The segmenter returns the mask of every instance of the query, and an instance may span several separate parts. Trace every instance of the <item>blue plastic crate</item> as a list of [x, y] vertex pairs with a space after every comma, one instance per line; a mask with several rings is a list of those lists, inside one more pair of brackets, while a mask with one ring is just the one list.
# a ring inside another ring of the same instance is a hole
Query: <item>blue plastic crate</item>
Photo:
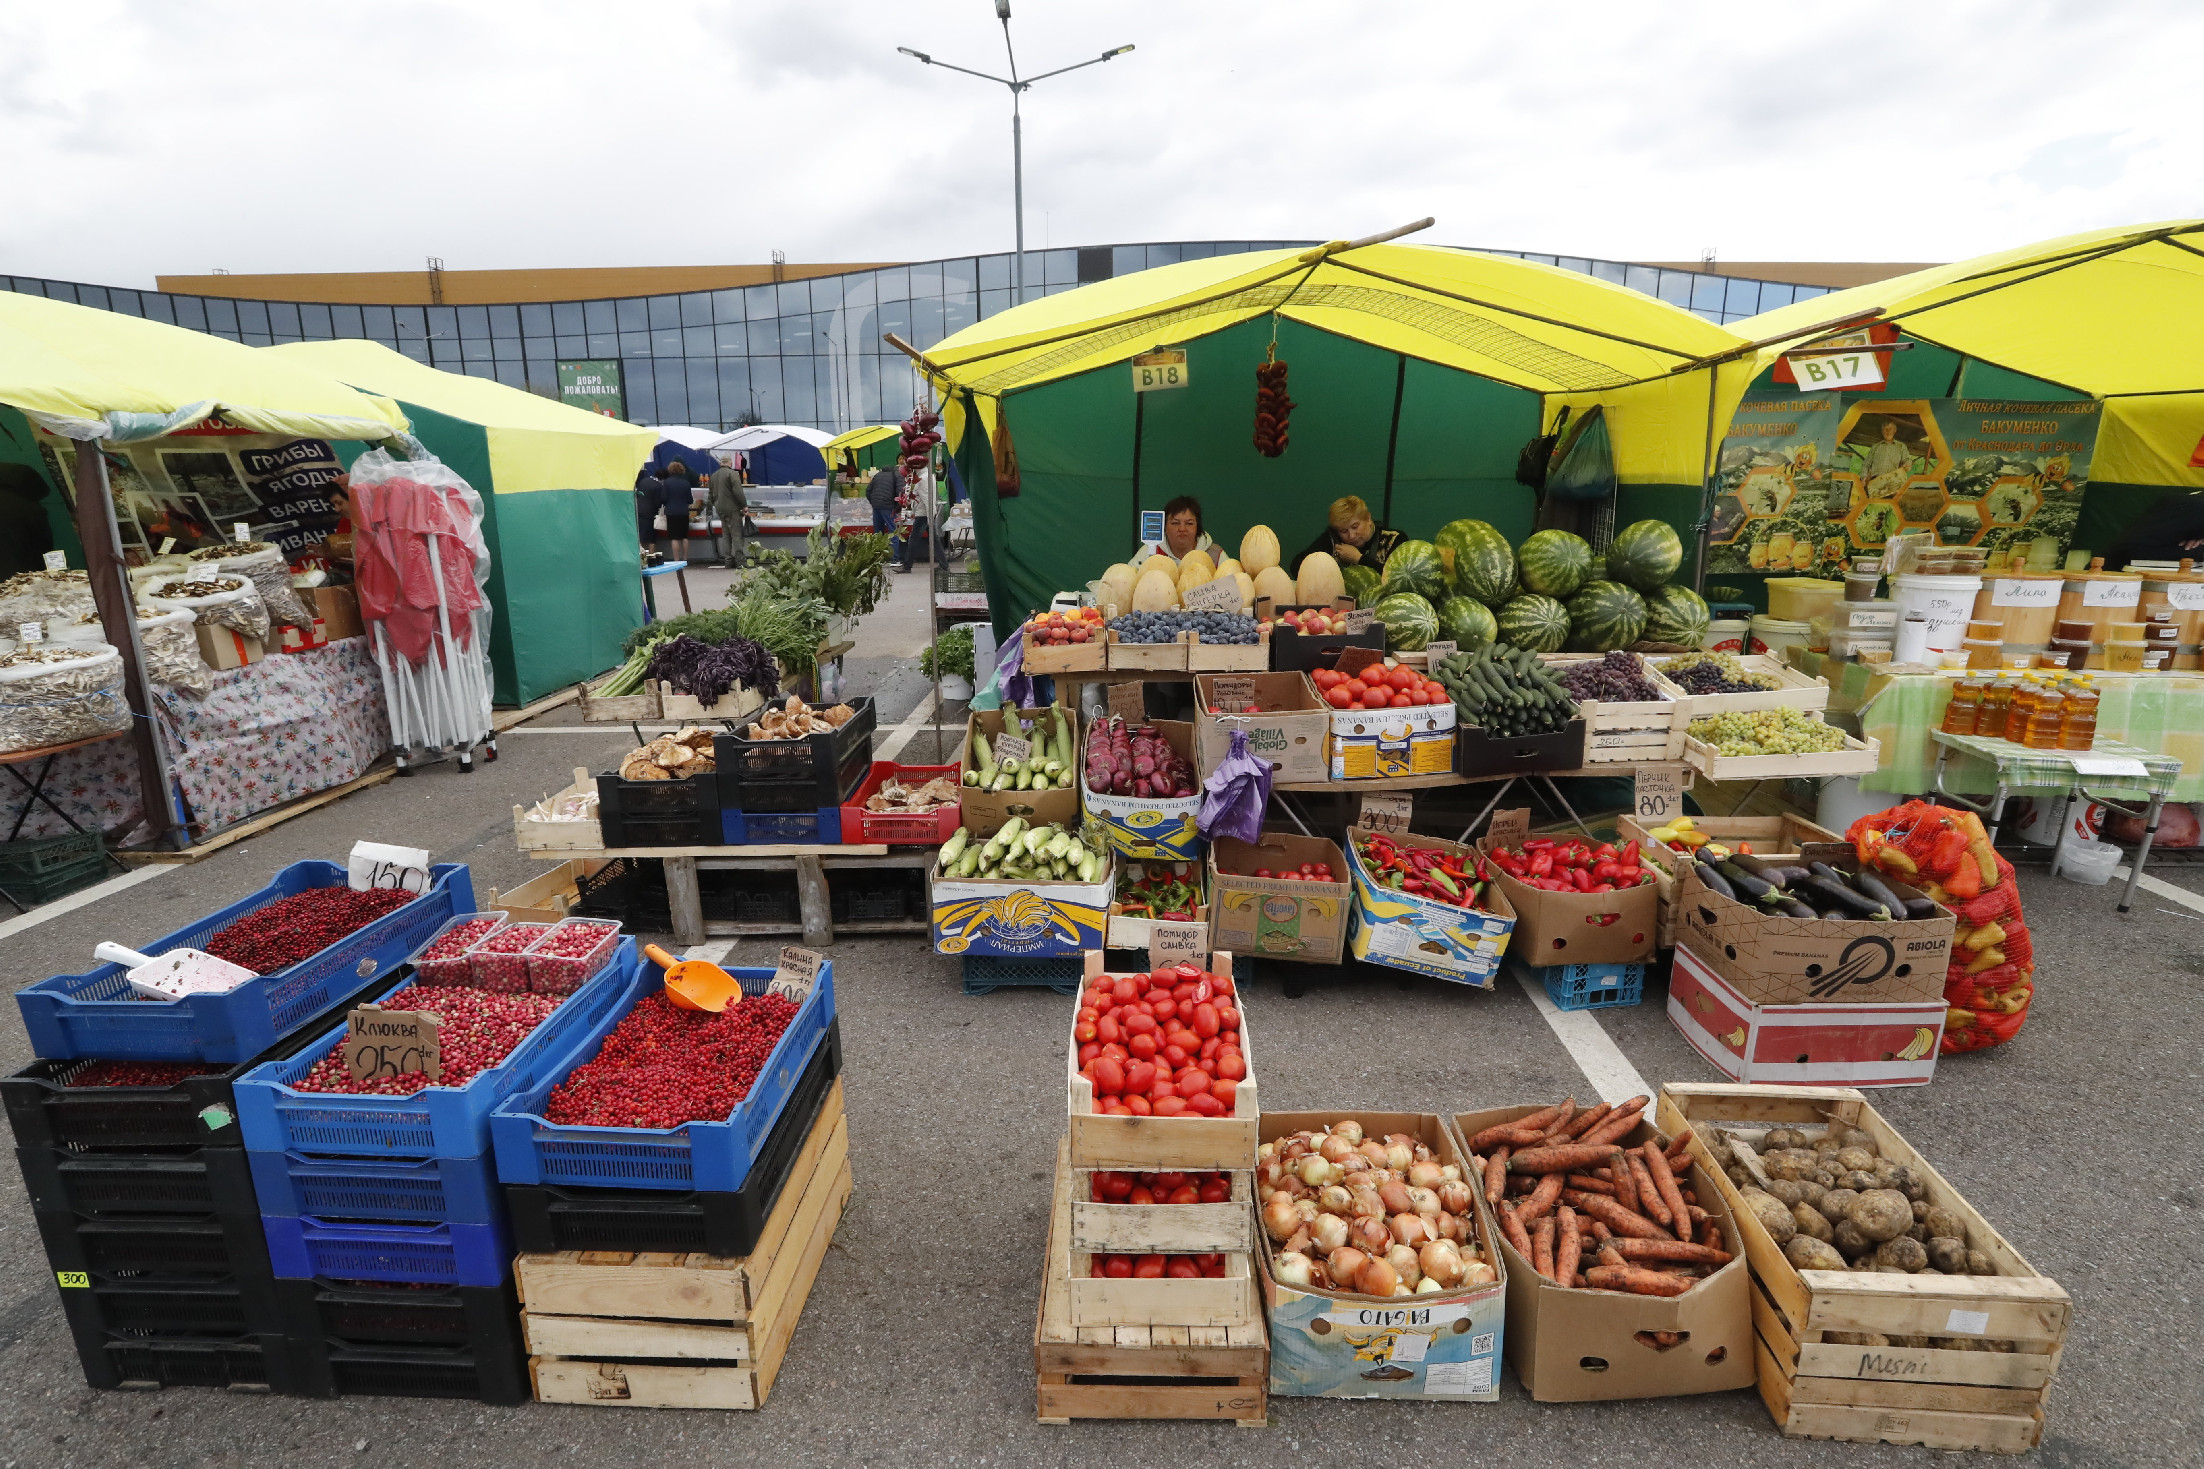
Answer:
[[[54, 976], [17, 992], [17, 1002], [36, 1055], [50, 1059], [89, 1057], [142, 1060], [239, 1062], [250, 1059], [302, 1025], [408, 960], [451, 916], [476, 909], [469, 870], [464, 864], [437, 864], [428, 893], [289, 968], [245, 983], [226, 993], [163, 1001], [139, 997], [128, 985], [123, 965], [107, 964], [83, 974]], [[343, 864], [314, 860], [290, 864], [262, 891], [144, 947], [153, 956], [178, 947], [204, 948], [214, 933], [267, 904], [314, 888], [346, 885], [349, 873]]]
[[484, 1224], [502, 1221], [504, 1213], [493, 1162], [488, 1152], [469, 1158], [358, 1158], [247, 1151], [259, 1211], [265, 1216], [317, 1216], [324, 1219], [382, 1220]]
[[339, 1223], [310, 1216], [262, 1216], [275, 1276], [279, 1279], [327, 1279], [470, 1286], [496, 1286], [508, 1279], [512, 1252], [505, 1223]]
[[[499, 1178], [505, 1184], [557, 1184], [690, 1191], [736, 1191], [742, 1187], [804, 1071], [836, 1016], [831, 961], [823, 964], [813, 990], [772, 1052], [748, 1095], [725, 1122], [692, 1122], [669, 1130], [551, 1125], [540, 1114], [549, 1093], [572, 1069], [596, 1057], [602, 1041], [639, 1000], [662, 989], [663, 970], [645, 961], [608, 1015], [557, 1065], [541, 1069], [533, 1087], [517, 1090], [491, 1114], [491, 1131]], [[748, 992], [762, 991], [774, 972], [763, 967], [730, 970]]]
[[1564, 1012], [1637, 1005], [1642, 1000], [1645, 966], [1642, 962], [1622, 964], [1585, 964], [1542, 966], [1522, 966], [1541, 984], [1550, 1000]]
[[724, 845], [837, 845], [842, 843], [840, 806], [829, 806], [806, 811], [769, 813], [722, 810], [720, 814]]
[[[543, 1079], [565, 1074], [559, 1060], [580, 1039], [602, 1033], [596, 1028], [631, 985], [639, 963], [634, 938], [623, 938], [605, 968], [570, 996], [498, 1066], [479, 1074], [462, 1087], [431, 1087], [404, 1097], [298, 1091], [292, 1086], [336, 1045], [343, 1022], [331, 1028], [325, 1042], [302, 1047], [290, 1057], [253, 1069], [233, 1085], [244, 1144], [250, 1151], [400, 1158], [474, 1158], [489, 1152], [489, 1114], [500, 1100]], [[409, 979], [377, 1003], [397, 1008], [413, 984]]]
[[984, 995], [1004, 987], [1047, 987], [1062, 995], [1076, 995], [1081, 985], [1084, 961], [1081, 955], [1018, 957], [966, 954], [962, 959], [963, 993], [968, 996]]

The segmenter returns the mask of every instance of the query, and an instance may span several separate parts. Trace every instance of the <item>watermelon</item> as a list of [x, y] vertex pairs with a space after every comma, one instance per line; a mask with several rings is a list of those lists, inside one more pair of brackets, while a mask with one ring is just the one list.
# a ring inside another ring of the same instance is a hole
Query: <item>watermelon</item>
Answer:
[[1697, 593], [1686, 587], [1670, 584], [1646, 595], [1647, 617], [1643, 635], [1646, 640], [1696, 647], [1701, 643], [1712, 616], [1708, 605]]
[[1681, 541], [1675, 529], [1665, 521], [1648, 519], [1633, 523], [1617, 533], [1606, 554], [1606, 570], [1609, 578], [1642, 592], [1650, 592], [1666, 583], [1680, 568], [1683, 552]]
[[1380, 594], [1381, 578], [1377, 572], [1366, 566], [1358, 564], [1352, 564], [1342, 568], [1341, 574], [1346, 596], [1353, 598], [1358, 609], [1372, 607]]
[[1419, 540], [1403, 540], [1395, 546], [1385, 560], [1381, 581], [1384, 594], [1411, 593], [1434, 602], [1447, 592], [1447, 570], [1437, 547], [1430, 542]]
[[1499, 642], [1537, 652], [1559, 652], [1568, 635], [1570, 626], [1567, 608], [1557, 599], [1537, 594], [1523, 594], [1512, 598], [1497, 611], [1496, 624]]
[[1440, 638], [1455, 641], [1461, 651], [1474, 651], [1489, 645], [1497, 640], [1497, 624], [1493, 613], [1481, 603], [1467, 597], [1457, 595], [1445, 598], [1437, 607]]
[[1588, 583], [1566, 602], [1570, 630], [1566, 650], [1601, 653], [1626, 647], [1640, 638], [1648, 616], [1644, 598], [1636, 591], [1615, 581], [1599, 580]]
[[1516, 557], [1506, 538], [1489, 523], [1473, 519], [1460, 519], [1445, 524], [1432, 539], [1441, 552], [1450, 554], [1452, 590], [1496, 609], [1506, 602], [1517, 592]]
[[1518, 554], [1520, 576], [1524, 590], [1555, 598], [1566, 598], [1595, 576], [1597, 562], [1589, 543], [1579, 536], [1556, 528], [1535, 533], [1524, 542]]
[[1388, 651], [1414, 651], [1423, 649], [1438, 632], [1438, 616], [1429, 600], [1415, 593], [1395, 592], [1382, 597], [1373, 605], [1377, 621], [1386, 629], [1386, 643]]

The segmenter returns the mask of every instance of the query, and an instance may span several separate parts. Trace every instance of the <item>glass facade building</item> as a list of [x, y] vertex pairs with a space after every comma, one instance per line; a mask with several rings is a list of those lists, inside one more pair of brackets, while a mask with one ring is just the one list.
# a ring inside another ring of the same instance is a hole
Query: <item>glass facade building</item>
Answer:
[[[620, 361], [627, 417], [635, 422], [731, 428], [744, 421], [787, 423], [832, 431], [903, 418], [917, 399], [918, 379], [909, 362], [882, 340], [890, 331], [922, 349], [1013, 304], [1013, 256], [1003, 253], [953, 258], [712, 291], [567, 301], [460, 305], [374, 305], [228, 299], [0, 275], [0, 288], [168, 322], [255, 346], [330, 338], [365, 338], [442, 369], [489, 378], [556, 398], [559, 361]], [[1826, 292], [1825, 288], [1578, 257], [1487, 251], [1593, 275], [1723, 323]], [[1122, 245], [1028, 251], [1026, 296], [1030, 300], [1115, 276], [1190, 259], [1306, 245], [1308, 241], [1230, 241]]]

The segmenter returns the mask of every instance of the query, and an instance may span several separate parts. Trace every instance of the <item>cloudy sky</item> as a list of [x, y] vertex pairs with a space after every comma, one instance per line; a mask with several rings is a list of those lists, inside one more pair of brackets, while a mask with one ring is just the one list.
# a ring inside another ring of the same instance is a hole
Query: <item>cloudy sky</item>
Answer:
[[[1136, 42], [1133, 55], [1043, 83], [1027, 96], [1028, 247], [1153, 240], [1348, 236], [1435, 214], [1432, 241], [1639, 259], [1939, 261], [2084, 228], [2204, 213], [2203, 6], [2191, 0], [1856, 0], [1846, 5], [1580, 0], [1566, 7], [1435, 0], [1343, 5], [1334, 0], [1016, 0], [1015, 35], [1028, 74]], [[93, 0], [42, 5], [0, 3], [0, 113], [15, 177], [0, 223], [0, 271], [143, 286], [158, 272], [415, 269], [433, 252], [452, 269], [738, 262], [914, 259], [1010, 246], [1008, 93], [895, 54], [898, 44], [999, 73], [1003, 42], [989, 0]]]

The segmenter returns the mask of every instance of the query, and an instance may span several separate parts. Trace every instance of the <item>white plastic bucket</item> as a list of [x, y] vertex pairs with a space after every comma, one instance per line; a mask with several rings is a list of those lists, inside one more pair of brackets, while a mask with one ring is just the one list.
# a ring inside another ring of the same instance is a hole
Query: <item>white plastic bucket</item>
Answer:
[[1933, 575], [1909, 573], [1895, 575], [1893, 596], [1901, 619], [1917, 609], [1928, 624], [1928, 650], [1940, 652], [1959, 650], [1982, 583], [1981, 576]]
[[1750, 631], [1749, 623], [1740, 619], [1718, 619], [1711, 621], [1702, 639], [1702, 650], [1742, 655], [1746, 652], [1745, 643]]
[[2037, 845], [2055, 845], [2064, 840], [2085, 841], [2097, 839], [2107, 810], [2102, 804], [2087, 800], [2067, 801], [2057, 794], [2045, 792], [2013, 797], [2006, 808], [2004, 828], [2022, 840]]
[[1804, 649], [1809, 645], [1812, 629], [1808, 622], [1776, 618], [1767, 614], [1757, 614], [1751, 618], [1749, 626], [1750, 650], [1752, 654], [1780, 657], [1783, 649], [1794, 647]]
[[2088, 885], [2103, 885], [2110, 880], [2122, 857], [2121, 848], [2113, 843], [2094, 840], [2065, 839], [2061, 841], [2054, 864], [2054, 869], [2058, 875], [2076, 883]]
[[1860, 789], [1860, 777], [1854, 775], [1834, 778], [1825, 782], [1818, 795], [1815, 822], [1829, 830], [1844, 834], [1861, 817], [1878, 813], [1901, 804], [1905, 798], [1890, 792], [1865, 792]]

